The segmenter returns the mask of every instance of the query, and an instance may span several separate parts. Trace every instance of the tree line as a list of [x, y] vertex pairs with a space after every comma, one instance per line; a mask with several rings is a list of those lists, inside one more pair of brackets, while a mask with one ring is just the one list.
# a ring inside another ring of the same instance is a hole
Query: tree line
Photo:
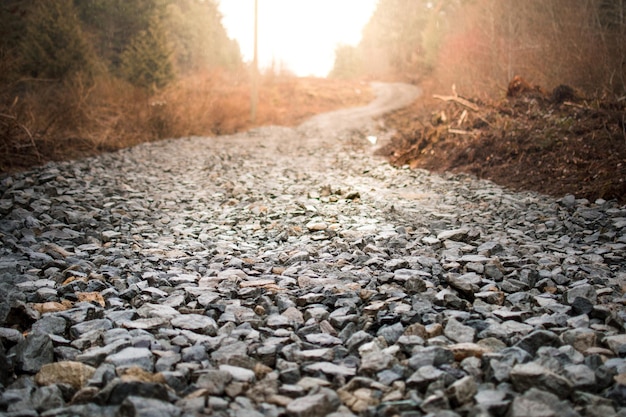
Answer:
[[220, 67], [230, 69], [243, 65], [238, 44], [227, 36], [215, 1], [187, 0], [67, 0], [42, 1], [33, 0], [4, 0], [0, 6], [0, 55], [3, 62], [0, 75], [3, 86], [23, 79], [66, 80], [79, 74], [83, 77], [106, 76], [118, 77], [146, 90], [153, 90], [163, 87], [180, 75], [203, 69]]
[[377, 79], [391, 74], [404, 79], [412, 79], [429, 76], [448, 88], [453, 84], [466, 93], [495, 95], [517, 74], [537, 84], [551, 87], [566, 83], [589, 93], [625, 95], [626, 91], [626, 0], [455, 0], [380, 0], [370, 21], [364, 29], [361, 42], [355, 47], [343, 45], [337, 48], [335, 66], [331, 75], [339, 77], [366, 76]]
[[240, 95], [223, 93], [221, 86], [233, 85], [246, 75], [238, 43], [228, 38], [215, 0], [1, 0], [0, 5], [0, 172], [52, 160], [86, 156], [162, 138], [211, 133], [222, 130], [227, 120], [236, 119], [228, 125], [240, 124], [240, 107], [227, 104]]

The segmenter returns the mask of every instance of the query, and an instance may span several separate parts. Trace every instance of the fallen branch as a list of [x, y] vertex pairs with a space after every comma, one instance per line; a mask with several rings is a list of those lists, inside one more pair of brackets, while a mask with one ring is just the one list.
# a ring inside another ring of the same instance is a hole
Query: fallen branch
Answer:
[[433, 98], [439, 99], [445, 101], [452, 101], [457, 103], [463, 106], [468, 108], [473, 111], [477, 112], [479, 110], [478, 106], [471, 102], [467, 100], [457, 96], [451, 96], [433, 95]]
[[564, 100], [563, 105], [571, 107], [573, 107], [586, 110], [593, 110], [591, 107], [585, 106], [569, 101], [565, 101]]
[[465, 108], [462, 113], [457, 122], [457, 126], [461, 127], [466, 120], [467, 120], [468, 114], [467, 110]]
[[454, 134], [465, 135], [473, 135], [473, 132], [465, 130], [449, 128], [448, 131], [448, 133]]

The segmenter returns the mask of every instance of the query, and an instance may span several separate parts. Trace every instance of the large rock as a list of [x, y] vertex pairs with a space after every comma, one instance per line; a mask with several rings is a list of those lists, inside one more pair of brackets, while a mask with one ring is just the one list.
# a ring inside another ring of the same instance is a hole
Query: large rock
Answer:
[[573, 383], [568, 379], [555, 373], [548, 369], [536, 363], [532, 362], [530, 363], [514, 365], [510, 373], [510, 377], [513, 384], [518, 392], [524, 392], [532, 388], [536, 388], [553, 393], [561, 398], [567, 398], [573, 389]]
[[556, 395], [537, 388], [532, 388], [522, 396], [515, 397], [509, 410], [508, 417], [540, 417], [560, 417], [575, 416], [580, 415], [565, 401], [561, 401]]
[[330, 389], [322, 388], [319, 393], [302, 397], [294, 400], [289, 403], [286, 408], [287, 414], [291, 417], [324, 417], [337, 410], [341, 403], [336, 393]]
[[51, 363], [42, 366], [40, 370], [35, 376], [35, 382], [40, 385], [67, 384], [71, 386], [76, 390], [82, 388], [92, 377], [95, 373], [96, 369], [88, 365], [78, 362], [68, 361]]
[[122, 403], [119, 408], [118, 417], [178, 417], [182, 415], [183, 409], [159, 399], [150, 398], [146, 398], [138, 396], [128, 396]]
[[107, 357], [105, 362], [113, 365], [118, 369], [122, 369], [137, 366], [149, 372], [153, 372], [154, 368], [154, 357], [150, 350], [145, 348], [128, 347], [120, 351]]
[[474, 328], [465, 325], [460, 322], [454, 318], [450, 318], [444, 329], [444, 335], [455, 342], [460, 343], [469, 343], [474, 342], [476, 332]]
[[29, 335], [15, 347], [15, 367], [17, 372], [29, 373], [33, 374], [38, 372], [43, 365], [53, 362], [54, 358], [54, 349], [52, 341], [47, 334], [38, 333], [34, 333]]

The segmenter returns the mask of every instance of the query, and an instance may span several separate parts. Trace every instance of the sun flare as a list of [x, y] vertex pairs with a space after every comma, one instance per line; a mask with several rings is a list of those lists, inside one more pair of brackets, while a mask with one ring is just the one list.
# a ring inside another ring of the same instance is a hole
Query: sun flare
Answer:
[[[300, 76], [314, 75], [324, 77], [329, 73], [333, 66], [335, 48], [340, 44], [356, 45], [361, 37], [361, 31], [373, 13], [377, 0], [258, 0], [259, 39], [258, 44], [259, 62], [261, 69], [268, 68], [274, 65], [278, 68], [283, 68]], [[254, 0], [220, 0], [220, 10], [223, 15], [223, 23], [230, 36], [238, 41], [244, 60], [251, 61], [253, 57], [253, 44]]]

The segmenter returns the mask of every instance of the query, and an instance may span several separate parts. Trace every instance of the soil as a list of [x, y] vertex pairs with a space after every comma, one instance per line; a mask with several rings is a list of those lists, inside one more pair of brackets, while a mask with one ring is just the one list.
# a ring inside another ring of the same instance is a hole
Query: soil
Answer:
[[511, 189], [533, 191], [558, 197], [570, 194], [593, 201], [603, 199], [626, 204], [626, 100], [613, 100], [585, 99], [568, 86], [559, 86], [550, 94], [539, 88], [520, 88], [520, 80], [514, 79], [509, 86], [507, 97], [499, 102], [486, 102], [476, 99], [466, 99], [455, 95], [437, 98], [427, 93], [411, 106], [389, 114], [385, 119], [386, 126], [397, 130], [391, 139], [376, 152], [386, 157], [395, 165], [441, 172], [446, 171], [470, 174], [482, 179], [486, 179]]

